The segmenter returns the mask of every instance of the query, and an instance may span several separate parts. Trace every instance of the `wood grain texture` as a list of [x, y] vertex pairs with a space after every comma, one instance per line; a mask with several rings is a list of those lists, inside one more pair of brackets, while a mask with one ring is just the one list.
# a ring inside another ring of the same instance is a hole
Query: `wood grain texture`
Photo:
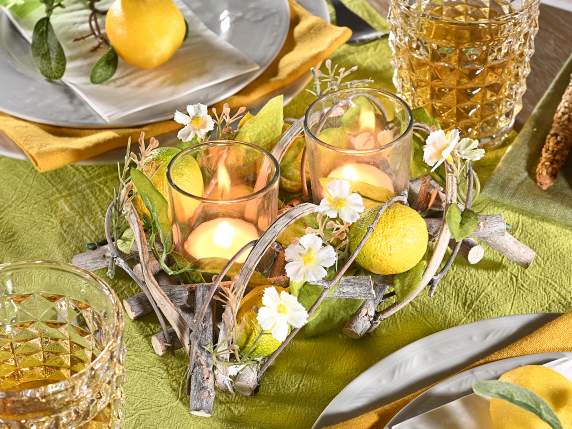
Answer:
[[[532, 71], [527, 80], [527, 90], [523, 99], [523, 108], [516, 120], [515, 129], [520, 129], [566, 60], [572, 52], [572, 12], [543, 4], [540, 4], [539, 31], [535, 40], [535, 53], [532, 59], [531, 66]], [[387, 16], [389, 0], [367, 0], [382, 16]]]

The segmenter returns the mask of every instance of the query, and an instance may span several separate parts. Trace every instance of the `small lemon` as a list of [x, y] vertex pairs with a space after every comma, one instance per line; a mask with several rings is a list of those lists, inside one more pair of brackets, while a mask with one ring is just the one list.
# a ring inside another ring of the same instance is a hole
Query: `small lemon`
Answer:
[[[508, 371], [500, 377], [501, 381], [512, 383], [528, 389], [545, 400], [558, 416], [564, 429], [572, 429], [572, 382], [559, 373], [549, 368], [538, 365], [527, 365]], [[547, 429], [550, 427], [534, 414], [503, 400], [491, 399], [490, 404], [490, 414], [494, 429]]]
[[182, 44], [186, 31], [186, 24], [183, 16], [172, 0], [116, 0], [107, 12], [105, 26], [107, 35], [112, 46], [120, 57], [126, 62], [134, 66], [142, 68], [154, 68], [168, 61]]
[[[267, 285], [261, 285], [256, 287], [252, 290], [242, 299], [237, 316], [237, 321], [239, 325], [239, 331], [237, 343], [243, 355], [253, 358], [266, 357], [272, 354], [282, 343], [274, 338], [269, 331], [263, 331], [256, 317], [258, 308], [262, 305], [262, 298], [264, 291], [267, 287], [274, 287]], [[276, 287], [279, 292], [287, 289]]]
[[[364, 268], [374, 273], [386, 275], [402, 273], [411, 269], [419, 262], [426, 252], [428, 241], [428, 233], [425, 221], [416, 211], [402, 204], [393, 204], [383, 212], [375, 229], [356, 258], [356, 262]], [[375, 207], [368, 210], [358, 221], [351, 225], [349, 232], [350, 249], [353, 253], [374, 219], [379, 207]]]

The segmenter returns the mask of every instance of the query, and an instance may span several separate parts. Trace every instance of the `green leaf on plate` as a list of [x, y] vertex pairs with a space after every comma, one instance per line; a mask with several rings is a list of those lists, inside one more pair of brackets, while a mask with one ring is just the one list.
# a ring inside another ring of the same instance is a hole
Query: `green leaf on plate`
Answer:
[[419, 263], [409, 270], [403, 273], [397, 274], [394, 277], [394, 290], [399, 301], [403, 300], [414, 287], [419, 284], [420, 281], [427, 266], [427, 261], [424, 257]]
[[33, 59], [38, 69], [44, 77], [50, 80], [58, 80], [63, 76], [66, 68], [66, 58], [62, 46], [58, 40], [55, 33], [49, 17], [43, 17], [35, 25], [33, 31], [31, 47]]
[[456, 241], [460, 241], [470, 236], [471, 234], [476, 228], [478, 224], [478, 217], [476, 213], [468, 208], [462, 211], [457, 204], [451, 204], [447, 210], [446, 215], [446, 222], [453, 237]]
[[562, 424], [556, 414], [548, 404], [541, 398], [533, 392], [523, 387], [514, 384], [496, 380], [483, 380], [476, 382], [473, 386], [473, 390], [477, 395], [489, 398], [504, 400], [536, 415], [553, 429], [563, 429]]
[[170, 251], [172, 243], [171, 226], [169, 215], [169, 210], [167, 201], [163, 196], [153, 185], [143, 172], [133, 167], [130, 171], [130, 176], [136, 191], [141, 197], [146, 207], [151, 214], [154, 227], [158, 230], [160, 239], [166, 252]]
[[90, 82], [93, 84], [100, 84], [110, 79], [115, 73], [117, 69], [118, 65], [118, 56], [114, 49], [111, 48], [96, 62], [91, 71], [90, 78]]
[[236, 140], [254, 144], [270, 151], [281, 135], [283, 124], [283, 96], [280, 95], [269, 100], [266, 104], [256, 115], [245, 122], [240, 128], [236, 136]]

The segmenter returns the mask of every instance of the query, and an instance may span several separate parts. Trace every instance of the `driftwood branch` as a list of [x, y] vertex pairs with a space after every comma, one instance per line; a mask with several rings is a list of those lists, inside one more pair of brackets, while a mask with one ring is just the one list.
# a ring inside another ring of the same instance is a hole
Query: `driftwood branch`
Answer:
[[[200, 324], [194, 328], [199, 330], [198, 338], [191, 345], [189, 356], [190, 356], [188, 384], [188, 391], [190, 399], [190, 410], [191, 414], [199, 416], [208, 417], [212, 415], [215, 395], [214, 386], [213, 357], [207, 348], [212, 347], [213, 341], [213, 317], [211, 304], [209, 305], [205, 315]], [[196, 294], [195, 299], [197, 308], [201, 307], [205, 302], [210, 302], [210, 288], [204, 284], [196, 288]]]
[[482, 240], [484, 242], [489, 246], [497, 251], [511, 261], [527, 269], [534, 261], [536, 254], [533, 250], [507, 232], [502, 235], [498, 236], [483, 237]]
[[[476, 264], [482, 260], [484, 256], [484, 248], [472, 238], [468, 238], [461, 241], [459, 249], [459, 255], [463, 257], [468, 263], [472, 265]], [[454, 248], [457, 244], [453, 239], [449, 243], [449, 247]]]
[[95, 271], [107, 267], [111, 256], [108, 245], [103, 245], [94, 250], [89, 250], [85, 252], [75, 255], [72, 259], [71, 263], [76, 266], [80, 268], [84, 269], [88, 271]]
[[178, 339], [174, 330], [170, 327], [167, 329], [169, 337], [168, 339], [162, 331], [161, 331], [151, 336], [151, 344], [155, 353], [159, 356], [165, 355], [169, 349], [175, 350], [179, 349], [183, 347]]
[[[476, 228], [471, 235], [471, 238], [478, 239], [491, 236], [498, 236], [503, 235], [507, 230], [507, 225], [502, 216], [503, 215], [478, 215], [478, 223]], [[443, 218], [424, 218], [428, 229], [429, 236], [432, 238], [437, 237], [441, 229], [443, 222]]]
[[388, 276], [376, 276], [374, 279], [374, 297], [365, 301], [358, 310], [346, 324], [343, 329], [343, 332], [347, 335], [353, 338], [359, 338], [366, 334], [370, 330], [376, 314], [378, 306], [383, 302], [387, 289], [393, 284], [392, 277]]

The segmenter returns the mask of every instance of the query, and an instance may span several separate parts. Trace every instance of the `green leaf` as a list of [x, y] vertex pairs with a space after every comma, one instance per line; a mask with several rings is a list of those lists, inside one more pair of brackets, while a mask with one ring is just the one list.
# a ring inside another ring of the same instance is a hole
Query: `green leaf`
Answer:
[[34, 61], [39, 70], [43, 76], [50, 80], [58, 80], [63, 76], [66, 68], [66, 59], [65, 54], [61, 45], [57, 38], [51, 23], [49, 17], [43, 17], [35, 25], [33, 31], [31, 48]]
[[134, 242], [135, 244], [135, 239], [133, 231], [129, 226], [123, 233], [117, 242], [117, 248], [122, 252], [127, 255], [131, 254], [133, 250]]
[[421, 107], [412, 110], [412, 114], [414, 122], [427, 124], [432, 127], [441, 128], [439, 122], [433, 117], [429, 114], [425, 108]]
[[447, 225], [453, 237], [456, 241], [460, 241], [470, 236], [477, 226], [478, 222], [478, 216], [474, 211], [467, 209], [461, 212], [461, 210], [457, 204], [451, 204], [447, 210], [446, 217]]
[[133, 167], [130, 171], [130, 176], [137, 193], [140, 195], [146, 207], [151, 214], [154, 227], [158, 230], [160, 239], [166, 252], [170, 250], [172, 245], [171, 224], [169, 217], [169, 210], [167, 201], [163, 196], [153, 185], [143, 172]]
[[[307, 336], [315, 336], [323, 334], [329, 331], [338, 329], [349, 320], [362, 304], [364, 300], [356, 299], [342, 299], [326, 298], [320, 305], [316, 312], [304, 327], [304, 334]], [[298, 292], [298, 301], [308, 310], [316, 300], [322, 291], [322, 287], [306, 283]], [[329, 293], [333, 293], [333, 288]]]
[[283, 96], [280, 95], [268, 101], [264, 107], [253, 117], [241, 126], [236, 136], [236, 140], [251, 143], [270, 151], [281, 135], [283, 124]]
[[91, 71], [90, 78], [90, 82], [93, 84], [100, 84], [110, 79], [115, 73], [117, 69], [118, 65], [118, 56], [114, 49], [111, 48], [96, 62]]
[[424, 257], [419, 263], [409, 270], [403, 273], [398, 274], [394, 276], [394, 290], [399, 301], [406, 297], [410, 290], [412, 290], [420, 281], [427, 266], [427, 262]]
[[504, 400], [536, 415], [553, 429], [564, 429], [557, 415], [545, 401], [533, 392], [520, 386], [510, 383], [494, 380], [477, 381], [473, 386], [473, 391], [479, 395], [488, 398], [494, 398]]
[[185, 32], [184, 36], [183, 41], [186, 41], [189, 35], [189, 27], [188, 23], [186, 19], [184, 19], [185, 27]]

